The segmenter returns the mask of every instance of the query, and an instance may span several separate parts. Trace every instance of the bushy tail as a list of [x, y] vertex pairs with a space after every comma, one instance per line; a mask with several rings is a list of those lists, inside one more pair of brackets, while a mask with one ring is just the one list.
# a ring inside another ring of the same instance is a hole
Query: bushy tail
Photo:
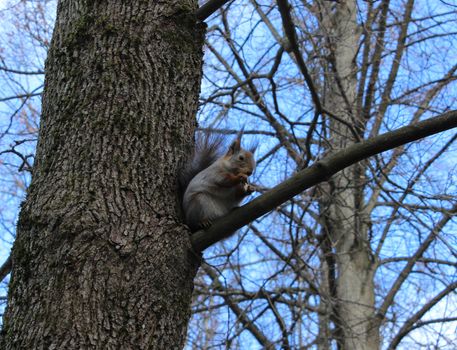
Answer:
[[200, 172], [208, 167], [223, 155], [222, 152], [222, 147], [225, 139], [222, 136], [209, 133], [196, 134], [195, 147], [190, 159], [186, 163], [179, 176], [179, 185], [181, 197], [182, 198], [187, 187], [192, 179]]

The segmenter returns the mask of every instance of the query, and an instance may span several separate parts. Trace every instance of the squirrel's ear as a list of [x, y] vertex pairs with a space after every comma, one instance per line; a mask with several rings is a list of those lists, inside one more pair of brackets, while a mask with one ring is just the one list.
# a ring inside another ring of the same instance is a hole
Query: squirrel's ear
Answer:
[[259, 144], [258, 141], [253, 142], [255, 143], [250, 143], [252, 144], [248, 147], [248, 151], [252, 153], [253, 154], [254, 154]]
[[230, 156], [239, 152], [241, 147], [240, 144], [240, 139], [237, 138], [236, 140], [232, 142], [226, 155], [229, 156]]

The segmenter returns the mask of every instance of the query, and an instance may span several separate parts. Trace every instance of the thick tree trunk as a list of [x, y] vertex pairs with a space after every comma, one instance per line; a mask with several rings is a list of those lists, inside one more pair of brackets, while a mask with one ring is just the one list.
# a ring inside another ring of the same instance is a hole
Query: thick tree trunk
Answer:
[[154, 1], [75, 1], [59, 1], [56, 26], [46, 65], [47, 71], [39, 142], [31, 185], [20, 215], [17, 237], [13, 250], [13, 267], [2, 341], [3, 349], [177, 349], [183, 347], [190, 310], [191, 294], [198, 261], [189, 251], [189, 233], [182, 224], [176, 187], [176, 175], [191, 146], [201, 75], [203, 29], [194, 18], [197, 0]]
[[[336, 326], [336, 338], [340, 349], [353, 350], [373, 350], [379, 348], [379, 328], [373, 327], [374, 307], [374, 271], [368, 239], [368, 227], [363, 207], [363, 164], [356, 164], [333, 176], [328, 186], [323, 186], [322, 215], [324, 217], [327, 243], [323, 245], [323, 250], [330, 267], [329, 282], [333, 312], [332, 319]], [[357, 116], [356, 109], [357, 68], [356, 59], [359, 42], [359, 30], [356, 19], [356, 1], [350, 0], [337, 5], [335, 11], [331, 10], [333, 4], [323, 3], [327, 10], [327, 15], [324, 19], [323, 24], [331, 41], [332, 62], [326, 92], [327, 108], [346, 120], [357, 131], [363, 129], [364, 122]], [[330, 120], [329, 129], [332, 149], [342, 149], [355, 142], [354, 133], [346, 126], [335, 120]]]

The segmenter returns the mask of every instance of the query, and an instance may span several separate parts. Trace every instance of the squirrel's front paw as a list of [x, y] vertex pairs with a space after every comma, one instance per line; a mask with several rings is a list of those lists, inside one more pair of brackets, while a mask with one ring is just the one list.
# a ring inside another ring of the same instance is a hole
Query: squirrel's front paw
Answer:
[[241, 173], [237, 175], [237, 178], [240, 183], [247, 184], [248, 180], [248, 176], [245, 174]]
[[247, 183], [246, 183], [244, 187], [245, 192], [248, 194], [252, 194], [252, 193], [257, 191], [257, 187], [251, 184]]

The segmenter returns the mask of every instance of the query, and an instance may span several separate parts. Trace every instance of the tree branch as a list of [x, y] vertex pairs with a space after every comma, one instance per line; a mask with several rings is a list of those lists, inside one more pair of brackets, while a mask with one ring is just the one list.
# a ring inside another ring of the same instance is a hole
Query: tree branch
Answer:
[[[455, 282], [450, 284], [438, 294], [428, 302], [405, 323], [400, 329], [393, 339], [389, 346], [388, 350], [392, 350], [396, 349], [398, 345], [401, 341], [408, 333], [417, 328], [418, 327], [414, 327], [415, 323], [417, 325], [420, 318], [426, 313], [434, 306], [446, 296], [457, 288], [457, 282]], [[425, 320], [423, 324], [428, 324]]]
[[[255, 323], [248, 318], [246, 311], [241, 309], [236, 302], [233, 301], [228, 294], [222, 294], [221, 296], [227, 304], [235, 314], [240, 322], [256, 339], [265, 349], [272, 349], [273, 345], [262, 332], [255, 324]], [[207, 264], [203, 264], [202, 267], [211, 279], [213, 282], [215, 289], [221, 291], [225, 291], [225, 289], [222, 285], [215, 271]]]
[[0, 268], [0, 282], [4, 280], [4, 279], [8, 274], [11, 270], [12, 266], [11, 256], [10, 255]]
[[416, 140], [447, 130], [457, 127], [457, 111], [450, 111], [439, 116], [380, 135], [359, 143], [353, 144], [344, 149], [326, 157], [294, 175], [277, 186], [243, 206], [232, 211], [226, 216], [215, 221], [213, 225], [206, 231], [200, 230], [193, 234], [191, 239], [194, 251], [201, 251], [229, 236], [238, 229], [267, 213], [294, 196], [315, 185], [327, 179], [339, 171], [366, 158]]
[[400, 273], [390, 289], [389, 293], [385, 296], [383, 302], [379, 308], [377, 313], [379, 318], [384, 318], [386, 314], [388, 309], [392, 304], [396, 295], [411, 272], [417, 261], [422, 257], [424, 253], [428, 248], [434, 241], [443, 228], [454, 216], [457, 212], [457, 202], [452, 209], [445, 213], [439, 222], [434, 226], [432, 230], [424, 241], [423, 241], [414, 254], [408, 261]]
[[210, 0], [197, 9], [196, 14], [197, 20], [202, 21], [206, 20], [209, 16], [215, 12], [226, 3], [230, 0]]
[[292, 18], [290, 12], [291, 7], [287, 0], [277, 0], [278, 8], [281, 15], [284, 31], [286, 35], [290, 45], [290, 47], [285, 50], [290, 49], [294, 55], [297, 65], [303, 76], [310, 91], [311, 96], [317, 112], [318, 114], [322, 114], [323, 110], [318, 94], [312, 79], [308, 71], [306, 64], [300, 51], [299, 46], [297, 41], [297, 37]]

